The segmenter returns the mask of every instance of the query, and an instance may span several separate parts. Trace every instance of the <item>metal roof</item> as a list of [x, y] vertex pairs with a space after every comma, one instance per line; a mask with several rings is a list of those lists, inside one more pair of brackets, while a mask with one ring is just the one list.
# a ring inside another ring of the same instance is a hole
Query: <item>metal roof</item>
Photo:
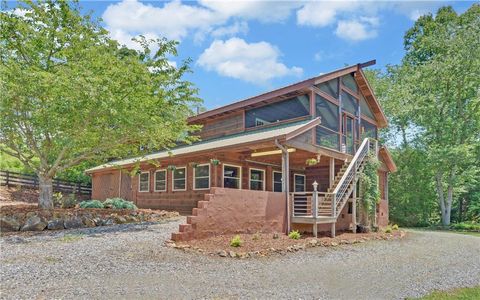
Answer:
[[296, 122], [283, 124], [251, 131], [247, 131], [240, 133], [199, 142], [190, 145], [178, 147], [173, 149], [150, 154], [143, 156], [110, 162], [96, 167], [91, 168], [85, 171], [87, 173], [109, 168], [116, 167], [157, 159], [171, 158], [172, 156], [176, 156], [195, 153], [209, 150], [213, 150], [231, 146], [252, 143], [263, 140], [275, 139], [281, 137], [292, 138], [297, 135], [302, 133], [320, 123], [319, 117], [314, 119], [308, 119]]

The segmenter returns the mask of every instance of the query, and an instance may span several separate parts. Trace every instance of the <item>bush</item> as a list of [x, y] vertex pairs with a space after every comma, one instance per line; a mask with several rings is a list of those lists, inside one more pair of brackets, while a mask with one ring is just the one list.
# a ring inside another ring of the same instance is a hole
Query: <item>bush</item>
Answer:
[[121, 198], [108, 198], [103, 204], [104, 208], [123, 209], [130, 209], [135, 210], [137, 209], [136, 205], [132, 202], [125, 200]]
[[387, 233], [391, 233], [392, 232], [392, 228], [389, 224], [385, 229], [384, 232]]
[[89, 201], [84, 201], [79, 204], [80, 208], [95, 208], [100, 209], [104, 208], [104, 207], [103, 203], [98, 200], [87, 200]]
[[294, 230], [292, 231], [288, 234], [288, 236], [289, 238], [297, 240], [298, 239], [300, 239], [301, 235], [298, 230]]
[[230, 241], [230, 246], [233, 247], [239, 247], [241, 246], [243, 242], [240, 237], [241, 236], [237, 235]]
[[399, 226], [396, 224], [395, 223], [392, 227], [393, 230], [399, 230]]
[[465, 231], [480, 231], [480, 224], [474, 223], [462, 222], [464, 223], [458, 223], [452, 224], [451, 223], [450, 228], [454, 230]]

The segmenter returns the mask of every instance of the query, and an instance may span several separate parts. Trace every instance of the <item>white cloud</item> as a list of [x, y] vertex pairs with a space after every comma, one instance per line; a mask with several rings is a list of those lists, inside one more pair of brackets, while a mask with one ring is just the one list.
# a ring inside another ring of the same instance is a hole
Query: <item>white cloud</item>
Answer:
[[233, 24], [229, 26], [220, 27], [212, 31], [211, 34], [213, 37], [218, 38], [226, 36], [234, 36], [238, 34], [245, 34], [249, 31], [248, 23], [244, 21], [240, 22], [236, 22]]
[[377, 36], [377, 31], [374, 26], [378, 25], [378, 21], [373, 22], [368, 20], [345, 20], [339, 21], [336, 29], [335, 34], [339, 37], [351, 41], [359, 41], [373, 38]]
[[323, 27], [332, 24], [336, 21], [337, 16], [341, 13], [355, 10], [359, 6], [358, 2], [342, 1], [330, 1], [328, 2], [310, 2], [304, 5], [301, 9], [297, 11], [297, 23], [301, 25], [319, 27]]
[[274, 46], [264, 41], [256, 43], [248, 43], [244, 40], [239, 38], [232, 38], [225, 41], [219, 40], [215, 40], [200, 56], [197, 63], [207, 70], [214, 71], [221, 75], [242, 80], [253, 83], [262, 84], [266, 83], [272, 79], [292, 75], [297, 76], [302, 75], [303, 71], [300, 67], [288, 67], [279, 61], [280, 51]]

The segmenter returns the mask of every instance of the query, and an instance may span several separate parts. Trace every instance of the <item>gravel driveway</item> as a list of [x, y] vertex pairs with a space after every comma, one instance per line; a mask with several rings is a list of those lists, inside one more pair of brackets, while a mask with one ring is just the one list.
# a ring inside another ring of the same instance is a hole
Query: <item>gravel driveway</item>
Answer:
[[41, 234], [28, 237], [1, 237], [0, 272], [1, 298], [21, 299], [34, 298], [40, 299], [59, 298], [113, 298], [117, 299], [156, 298], [182, 299], [187, 298], [255, 298], [378, 299], [401, 299], [423, 295], [435, 289], [449, 289], [454, 287], [480, 285], [480, 238], [459, 234], [435, 232], [411, 232], [404, 240], [390, 241], [377, 241], [334, 248], [313, 248], [284, 256], [243, 260], [199, 256], [165, 247], [163, 243], [184, 219], [178, 221], [151, 225], [124, 225]]

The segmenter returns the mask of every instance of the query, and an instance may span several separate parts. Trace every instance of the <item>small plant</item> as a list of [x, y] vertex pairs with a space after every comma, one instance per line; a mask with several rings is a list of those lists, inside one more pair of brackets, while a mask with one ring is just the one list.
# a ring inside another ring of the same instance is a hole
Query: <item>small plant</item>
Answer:
[[306, 160], [306, 165], [309, 166], [314, 166], [318, 164], [320, 162], [316, 159], [314, 158], [310, 158]]
[[392, 232], [392, 228], [389, 224], [385, 229], [384, 232], [387, 233], [391, 233]]
[[176, 170], [176, 166], [172, 165], [168, 165], [167, 169], [171, 171], [175, 171]]
[[190, 162], [189, 164], [193, 169], [194, 167], [194, 169], [198, 167], [199, 163], [195, 162]]
[[63, 194], [60, 192], [56, 192], [54, 193], [53, 193], [52, 197], [53, 199], [54, 207], [62, 207], [62, 202]]
[[396, 224], [395, 223], [392, 227], [392, 230], [399, 230], [399, 226]]
[[289, 238], [297, 240], [300, 239], [301, 235], [298, 230], [295, 230], [291, 231], [288, 235]]
[[69, 194], [68, 196], [64, 197], [63, 196], [60, 201], [61, 205], [61, 208], [74, 208], [77, 203], [77, 200], [75, 194]]
[[137, 209], [136, 205], [132, 202], [125, 200], [121, 198], [108, 198], [103, 204], [104, 208], [123, 209], [128, 209], [135, 210]]
[[212, 159], [210, 160], [211, 164], [215, 166], [220, 164], [220, 160], [216, 159]]
[[101, 201], [97, 200], [90, 200], [86, 201], [83, 201], [79, 203], [80, 208], [92, 208], [103, 209], [104, 207], [103, 203]]
[[240, 237], [241, 236], [237, 235], [230, 241], [230, 246], [233, 247], [239, 247], [241, 246], [243, 242]]
[[252, 238], [252, 240], [256, 241], [260, 239], [260, 237], [259, 233], [255, 233]]

